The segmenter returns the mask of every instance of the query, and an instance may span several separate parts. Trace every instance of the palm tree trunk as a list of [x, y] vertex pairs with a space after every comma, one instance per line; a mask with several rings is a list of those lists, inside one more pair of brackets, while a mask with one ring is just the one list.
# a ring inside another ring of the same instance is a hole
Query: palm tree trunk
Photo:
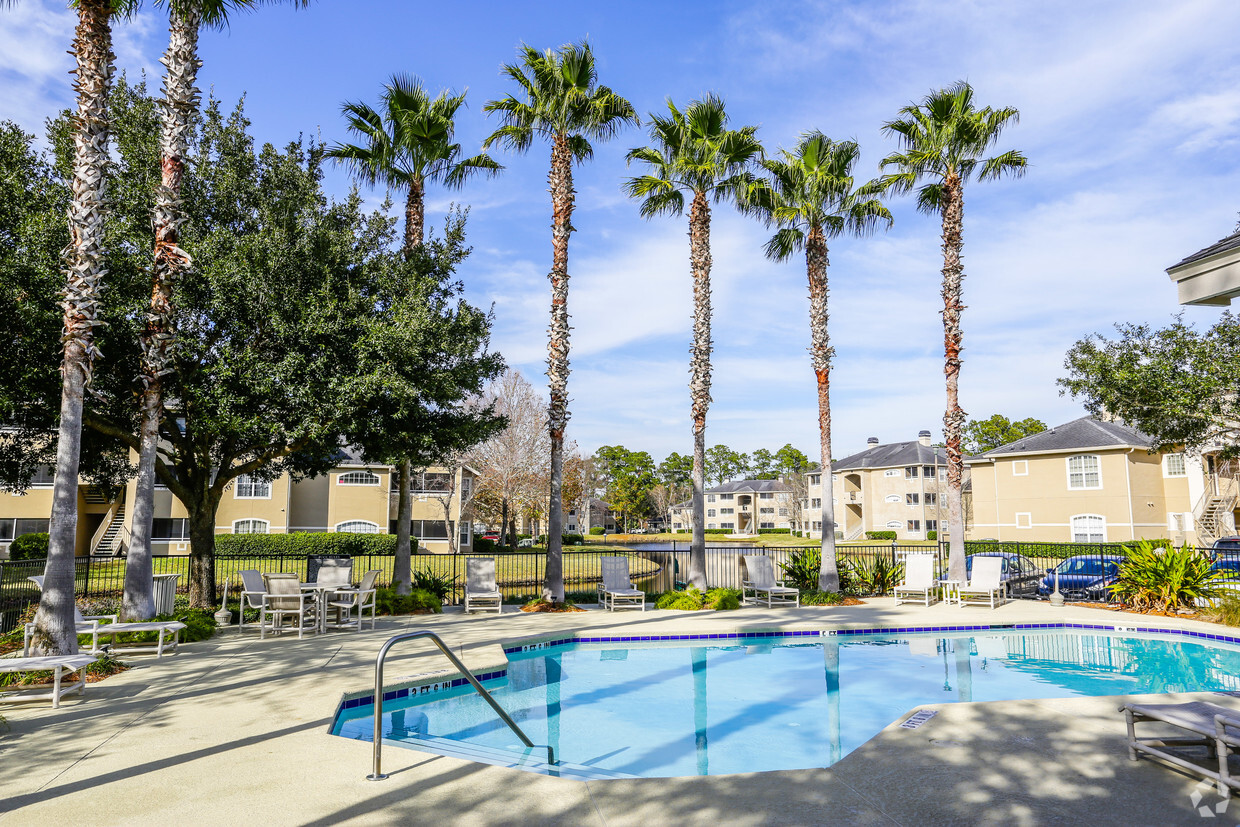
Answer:
[[967, 578], [964, 539], [962, 489], [963, 480], [962, 429], [966, 416], [958, 402], [958, 383], [961, 364], [962, 334], [960, 324], [963, 269], [961, 258], [963, 202], [962, 180], [953, 172], [944, 180], [942, 227], [944, 259], [942, 295], [944, 302], [943, 316], [945, 352], [946, 400], [944, 427], [946, 448], [948, 495], [948, 517], [950, 538], [948, 570], [950, 579], [964, 582]]
[[78, 479], [84, 394], [90, 382], [93, 357], [97, 355], [92, 339], [104, 270], [102, 261], [104, 178], [108, 147], [107, 97], [112, 68], [110, 5], [106, 0], [79, 0], [79, 19], [73, 44], [76, 61], [78, 107], [74, 135], [75, 151], [70, 214], [71, 243], [64, 252], [67, 267], [64, 297], [61, 303], [64, 313], [62, 377], [62, 392], [48, 555], [42, 597], [35, 618], [35, 647], [46, 654], [76, 654], [78, 650], [73, 613]]
[[706, 418], [710, 402], [711, 367], [710, 232], [710, 207], [704, 192], [696, 192], [690, 214], [690, 253], [694, 300], [694, 317], [690, 383], [694, 444], [692, 483], [693, 534], [690, 553], [689, 580], [691, 585], [703, 591], [707, 588], [706, 567], [704, 505], [705, 463], [705, 436]]
[[185, 221], [180, 196], [191, 121], [198, 107], [198, 92], [194, 84], [201, 62], [197, 57], [200, 11], [191, 4], [183, 8], [173, 7], [170, 12], [169, 45], [163, 60], [166, 67], [161, 156], [161, 186], [157, 189], [154, 213], [155, 242], [150, 306], [142, 343], [143, 348], [140, 441], [138, 472], [132, 519], [132, 538], [127, 558], [121, 614], [124, 620], [147, 620], [155, 615], [150, 537], [152, 527], [156, 453], [163, 408], [163, 377], [173, 372], [170, 355], [175, 340], [171, 317], [174, 286], [190, 263], [190, 258], [178, 245], [180, 224]]
[[550, 485], [547, 535], [547, 561], [542, 598], [558, 604], [564, 600], [562, 549], [563, 504], [561, 499], [564, 435], [569, 415], [567, 408], [567, 383], [569, 372], [569, 329], [567, 306], [569, 281], [568, 264], [568, 242], [572, 230], [571, 219], [574, 203], [572, 175], [572, 154], [565, 134], [556, 134], [552, 149], [549, 182], [553, 205], [553, 266], [549, 275], [552, 297], [548, 352], [548, 372], [550, 396], [548, 428], [550, 435]]
[[411, 467], [410, 460], [404, 459], [399, 463], [397, 471], [398, 488], [397, 529], [397, 544], [394, 561], [393, 583], [398, 594], [411, 594], [412, 588], [411, 559], [412, 555], [411, 534], [411, 496], [410, 489]]
[[810, 298], [811, 358], [817, 382], [822, 490], [821, 511], [821, 564], [819, 576], [819, 587], [822, 591], [839, 592], [839, 575], [837, 564], [833, 494], [833, 480], [831, 472], [831, 418], [829, 396], [830, 371], [833, 352], [829, 344], [828, 325], [828, 250], [822, 227], [814, 224], [810, 230], [806, 245], [807, 270]]

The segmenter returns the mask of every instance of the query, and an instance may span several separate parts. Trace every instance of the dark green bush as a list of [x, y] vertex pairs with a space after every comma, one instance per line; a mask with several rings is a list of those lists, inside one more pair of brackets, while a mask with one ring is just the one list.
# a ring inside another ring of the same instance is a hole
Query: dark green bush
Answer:
[[812, 606], [835, 605], [842, 603], [845, 597], [842, 593], [834, 592], [825, 592], [814, 590], [809, 591], [802, 591], [800, 597], [801, 605], [806, 606]]
[[498, 546], [497, 541], [482, 537], [476, 536], [473, 539], [473, 551], [477, 553], [488, 554], [496, 552]]
[[759, 529], [759, 534], [787, 535], [791, 533], [791, 529], [787, 528], [763, 528]]
[[397, 537], [391, 534], [363, 534], [340, 532], [299, 532], [286, 534], [219, 534], [215, 539], [217, 556], [279, 556], [300, 557], [312, 554], [320, 555], [345, 556], [390, 555], [395, 553]]
[[739, 609], [741, 605], [742, 593], [739, 589], [723, 588], [709, 589], [705, 596], [704, 607], [718, 611]]
[[656, 608], [687, 611], [695, 611], [710, 609], [718, 611], [739, 609], [741, 604], [741, 592], [735, 589], [723, 588], [710, 589], [704, 594], [693, 586], [684, 591], [670, 591], [658, 596], [655, 601]]
[[377, 589], [376, 598], [376, 606], [378, 614], [385, 615], [401, 615], [421, 612], [442, 613], [442, 600], [431, 592], [419, 589], [413, 589], [409, 595], [398, 595], [395, 589], [387, 588]]
[[9, 547], [9, 559], [14, 561], [25, 560], [46, 559], [48, 555], [49, 533], [26, 533], [13, 540]]
[[928, 530], [926, 534], [926, 539], [930, 541], [934, 541], [938, 539], [938, 534], [937, 530]]
[[596, 536], [605, 534], [605, 529], [601, 526], [594, 526], [589, 529], [589, 533]]
[[710, 528], [704, 530], [706, 534], [728, 534], [732, 533], [735, 529], [708, 529]]
[[895, 540], [897, 537], [896, 531], [890, 530], [883, 530], [881, 531], [866, 531], [865, 534], [867, 539], [874, 540]]
[[437, 574], [428, 569], [412, 572], [412, 587], [414, 591], [421, 590], [435, 595], [442, 603], [444, 599], [454, 592], [456, 587], [456, 577], [445, 574]]
[[[582, 545], [584, 542], [584, 536], [580, 534], [562, 534], [561, 537], [562, 546], [577, 545]], [[547, 539], [548, 535], [544, 533], [539, 535], [536, 540], [537, 545], [545, 547], [547, 543]]]

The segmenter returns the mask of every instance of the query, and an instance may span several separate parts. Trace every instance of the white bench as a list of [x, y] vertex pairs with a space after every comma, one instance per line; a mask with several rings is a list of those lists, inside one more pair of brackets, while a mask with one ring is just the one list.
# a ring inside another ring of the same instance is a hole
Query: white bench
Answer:
[[[79, 695], [83, 694], [86, 681], [84, 669], [97, 659], [91, 655], [67, 655], [12, 658], [0, 658], [0, 673], [15, 673], [52, 670], [54, 674], [53, 687], [50, 693], [27, 690], [5, 692], [0, 695], [0, 700], [7, 702], [16, 702], [51, 699], [53, 708], [59, 708], [60, 698], [76, 690]], [[76, 687], [62, 688], [62, 678], [75, 672], [79, 672]]]

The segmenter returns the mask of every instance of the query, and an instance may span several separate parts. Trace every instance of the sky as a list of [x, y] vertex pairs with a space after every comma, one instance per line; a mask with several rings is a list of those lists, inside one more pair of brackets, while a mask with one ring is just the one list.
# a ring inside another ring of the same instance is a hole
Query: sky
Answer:
[[[1235, 162], [1240, 123], [1240, 5], [1231, 0], [1150, 1], [944, 0], [737, 2], [456, 2], [446, 7], [395, 0], [260, 8], [202, 36], [199, 87], [230, 105], [242, 96], [257, 139], [282, 144], [301, 135], [330, 142], [348, 140], [339, 106], [348, 99], [374, 102], [393, 73], [413, 73], [431, 89], [469, 90], [456, 133], [466, 152], [474, 152], [497, 125], [482, 105], [516, 90], [498, 72], [523, 42], [541, 49], [588, 38], [596, 53], [600, 81], [630, 100], [641, 115], [712, 92], [725, 99], [733, 127], [753, 123], [769, 153], [791, 145], [807, 129], [860, 142], [859, 180], [879, 175], [879, 160], [897, 147], [880, 129], [903, 106], [962, 78], [974, 85], [976, 104], [1019, 108], [1021, 122], [1004, 133], [995, 150], [1021, 149], [1030, 161], [1025, 178], [970, 184], [965, 190], [962, 407], [973, 417], [1041, 418], [1050, 426], [1084, 415], [1080, 404], [1058, 393], [1065, 352], [1079, 338], [1127, 321], [1166, 325], [1177, 312], [1202, 327], [1215, 321], [1218, 308], [1180, 308], [1165, 268], [1233, 231], [1240, 208], [1240, 169]], [[688, 370], [692, 307], [686, 217], [643, 218], [622, 191], [627, 150], [649, 143], [645, 129], [633, 128], [596, 147], [594, 159], [574, 170], [577, 196], [570, 250], [572, 337], [569, 434], [587, 454], [605, 443], [649, 452], [657, 459], [692, 450]], [[923, 427], [940, 439], [944, 400], [939, 222], [904, 197], [890, 200], [894, 226], [865, 239], [835, 239], [830, 246], [833, 455], [849, 456], [874, 435], [884, 442], [912, 440]], [[762, 257], [768, 229], [720, 204], [712, 219], [714, 375], [706, 441], [746, 452], [791, 443], [816, 458], [818, 440], [816, 386], [809, 360], [808, 302], [804, 260], [773, 263]], [[472, 254], [460, 271], [469, 300], [494, 312], [493, 346], [544, 393], [551, 251], [547, 145], [535, 144], [525, 156], [496, 152], [506, 171], [456, 192], [428, 192], [428, 221], [439, 226], [450, 203], [469, 205]], [[0, 116], [37, 132], [46, 117], [71, 103], [69, 43], [75, 18], [63, 2], [27, 0], [0, 12]], [[114, 33], [118, 69], [158, 84], [167, 17], [150, 4]], [[325, 186], [340, 196], [352, 185], [344, 169], [331, 169]], [[377, 208], [386, 193], [368, 192], [367, 202]]]

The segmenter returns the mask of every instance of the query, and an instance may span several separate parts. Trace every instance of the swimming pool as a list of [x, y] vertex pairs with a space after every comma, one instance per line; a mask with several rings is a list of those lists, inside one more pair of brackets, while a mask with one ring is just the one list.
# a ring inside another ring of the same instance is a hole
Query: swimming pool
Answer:
[[[506, 675], [485, 682], [488, 689], [535, 743], [552, 745], [559, 760], [607, 775], [654, 777], [718, 774], [830, 766], [915, 706], [951, 702], [1240, 689], [1240, 645], [1167, 635], [1067, 629], [920, 633], [742, 637], [685, 641], [571, 642], [510, 654]], [[434, 752], [445, 743], [462, 742], [490, 755], [520, 753], [517, 739], [467, 686], [384, 701], [384, 738]], [[332, 733], [366, 741], [373, 736], [373, 706], [340, 709]]]

